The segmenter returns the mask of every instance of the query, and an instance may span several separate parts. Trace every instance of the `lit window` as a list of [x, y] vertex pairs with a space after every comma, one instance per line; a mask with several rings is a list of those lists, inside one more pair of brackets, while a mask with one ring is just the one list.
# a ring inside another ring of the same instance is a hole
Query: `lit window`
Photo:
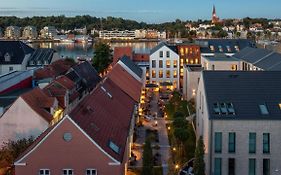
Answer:
[[167, 70], [166, 73], [166, 78], [170, 78], [170, 70]]
[[279, 108], [281, 111], [281, 103], [279, 103]]
[[166, 63], [166, 68], [170, 68], [171, 64], [170, 60], [167, 60]]
[[262, 115], [268, 115], [269, 113], [267, 106], [265, 104], [261, 104], [260, 106], [259, 104], [259, 108]]
[[180, 72], [181, 73], [183, 73], [183, 69], [181, 67]]
[[96, 169], [87, 169], [86, 171], [86, 175], [97, 175], [97, 173]]
[[174, 60], [173, 62], [174, 68], [177, 68], [177, 60]]
[[198, 64], [198, 59], [196, 58], [195, 60], [195, 64]]
[[238, 46], [236, 44], [235, 49], [237, 52], [240, 50]]
[[213, 52], [215, 50], [213, 45], [210, 45], [210, 50]]
[[73, 169], [63, 169], [63, 175], [73, 175]]
[[186, 62], [187, 65], [189, 63], [189, 59], [187, 57]]
[[154, 70], [152, 70], [152, 78], [156, 78], [156, 71]]
[[194, 64], [194, 61], [192, 60], [191, 59], [190, 64]]
[[159, 78], [163, 78], [163, 70], [160, 70], [159, 73]]
[[232, 64], [234, 65], [231, 65], [231, 70], [235, 71], [236, 70], [238, 69], [236, 64]]
[[219, 47], [219, 51], [222, 52], [223, 52], [223, 50], [222, 46], [217, 46]]
[[177, 78], [177, 70], [174, 70], [173, 73], [173, 77], [176, 78]]
[[186, 54], [188, 54], [188, 48], [186, 48], [185, 51]]
[[50, 175], [50, 170], [48, 169], [40, 169], [39, 171], [39, 175]]
[[181, 55], [183, 56], [184, 54], [184, 49], [182, 47], [180, 50]]

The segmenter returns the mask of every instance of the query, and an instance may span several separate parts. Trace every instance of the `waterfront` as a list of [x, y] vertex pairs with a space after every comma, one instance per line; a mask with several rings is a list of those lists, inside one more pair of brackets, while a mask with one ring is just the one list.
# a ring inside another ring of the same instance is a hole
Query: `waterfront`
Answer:
[[[65, 58], [65, 57], [76, 58], [81, 57], [92, 58], [94, 53], [94, 44], [84, 43], [57, 43], [47, 42], [43, 42], [41, 43], [34, 43], [30, 44], [31, 47], [36, 48], [51, 48], [57, 51], [60, 56], [60, 57]], [[114, 49], [114, 47], [124, 47], [128, 46], [132, 47], [135, 52], [138, 53], [149, 53], [150, 50], [158, 44], [158, 42], [117, 42], [113, 43], [110, 43], [111, 48]]]

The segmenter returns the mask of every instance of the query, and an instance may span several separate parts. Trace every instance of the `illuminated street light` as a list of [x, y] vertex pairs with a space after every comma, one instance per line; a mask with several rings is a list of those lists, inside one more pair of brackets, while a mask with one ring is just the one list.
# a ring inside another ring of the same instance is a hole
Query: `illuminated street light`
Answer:
[[176, 147], [173, 147], [173, 151], [176, 151]]
[[175, 169], [178, 169], [179, 167], [179, 165], [177, 163], [175, 166]]

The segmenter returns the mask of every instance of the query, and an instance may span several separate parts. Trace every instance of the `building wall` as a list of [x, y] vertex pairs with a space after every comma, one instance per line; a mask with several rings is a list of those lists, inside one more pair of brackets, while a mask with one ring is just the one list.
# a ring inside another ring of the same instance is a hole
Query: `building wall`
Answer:
[[35, 137], [35, 138], [48, 128], [49, 126], [48, 122], [41, 117], [41, 116], [31, 109], [21, 97], [19, 97], [5, 113], [1, 116], [0, 121], [0, 146], [1, 148], [3, 142], [7, 142], [9, 140], [16, 140], [24, 138], [27, 138], [31, 136]]
[[[26, 163], [26, 166], [19, 166], [19, 165], [15, 167], [16, 175], [38, 174], [40, 169], [50, 169], [50, 174], [62, 174], [62, 169], [74, 169], [74, 174], [81, 175], [85, 174], [86, 169], [91, 168], [96, 169], [99, 175], [105, 175], [114, 174], [118, 175], [123, 174], [124, 170], [124, 166], [118, 165], [109, 165], [114, 162], [107, 156], [84, 135], [69, 119], [65, 119], [48, 137], [44, 142], [28, 156], [19, 163]], [[67, 142], [62, 138], [65, 132], [71, 133], [72, 137], [71, 141]]]
[[195, 99], [196, 97], [199, 81], [200, 79], [201, 71], [191, 71], [187, 69], [189, 68], [184, 67], [183, 85], [183, 97], [188, 101], [192, 99]]
[[[0, 69], [1, 70], [0, 74], [6, 74], [10, 72], [17, 71], [21, 71], [26, 69], [22, 69], [22, 65], [18, 64], [18, 65], [13, 64], [15, 65], [8, 65], [4, 64], [6, 65], [0, 65], [1, 68]], [[10, 66], [12, 68], [10, 71]]]
[[[156, 83], [158, 84], [162, 82], [169, 82], [174, 83], [176, 84], [175, 88], [179, 89], [179, 55], [177, 54], [169, 48], [165, 46], [164, 46], [152, 54], [150, 56], [150, 83]], [[163, 68], [160, 68], [159, 65], [159, 60], [163, 60]], [[152, 60], [156, 60], [156, 66], [154, 69], [152, 66]], [[166, 65], [167, 60], [171, 61], [170, 62], [170, 68], [167, 68]], [[164, 71], [163, 72], [163, 78], [160, 78], [159, 75], [160, 70]], [[166, 73], [169, 69], [170, 73], [170, 78], [168, 78], [166, 77]], [[159, 54], [161, 50], [162, 52], [163, 50], [163, 58], [160, 58]], [[175, 79], [173, 75], [174, 71], [178, 72], [177, 73], [177, 77]], [[170, 58], [167, 58], [166, 52], [169, 51], [170, 53]], [[156, 73], [156, 77], [154, 78], [153, 79], [152, 72], [155, 71]], [[177, 66], [175, 69], [174, 65], [174, 61], [177, 61]]]
[[213, 70], [213, 69], [213, 65], [215, 69], [214, 70], [235, 70], [231, 68], [233, 67], [232, 66], [236, 65], [237, 66], [237, 70], [241, 70], [241, 68], [240, 61], [211, 61], [204, 58], [202, 63], [202, 67], [203, 66], [205, 70]]
[[[265, 120], [217, 120], [213, 122], [213, 127], [212, 136], [216, 132], [222, 132], [222, 154], [215, 154], [214, 149], [212, 150], [213, 154], [212, 159], [213, 159], [212, 163], [214, 168], [214, 158], [222, 158], [222, 174], [228, 174], [228, 158], [235, 158], [235, 170], [236, 174], [248, 174], [249, 165], [249, 158], [256, 158], [256, 175], [263, 175], [263, 159], [270, 159], [270, 172], [274, 175], [276, 169], [281, 170], [281, 150], [280, 152], [281, 144], [281, 138], [280, 134], [281, 126], [281, 121]], [[236, 132], [236, 150], [234, 154], [228, 153], [228, 132]], [[256, 154], [249, 154], [249, 135], [250, 131], [256, 133]], [[270, 154], [263, 154], [263, 133], [270, 133]], [[212, 147], [214, 148], [214, 143]], [[214, 137], [211, 138], [214, 140]]]
[[[276, 170], [281, 171], [281, 154], [280, 150], [281, 144], [281, 138], [280, 134], [281, 126], [281, 120], [235, 120], [209, 120], [209, 114], [206, 103], [205, 89], [204, 89], [202, 76], [201, 76], [197, 94], [196, 99], [196, 123], [197, 127], [196, 132], [197, 138], [202, 135], [205, 147], [205, 154], [206, 174], [214, 174], [214, 158], [222, 158], [222, 175], [228, 174], [228, 158], [235, 158], [235, 174], [248, 174], [249, 170], [249, 158], [256, 158], [256, 175], [263, 175], [263, 158], [270, 159], [270, 171], [273, 175]], [[214, 153], [214, 139], [215, 132], [222, 132], [222, 153]], [[228, 136], [229, 132], [236, 132], [236, 149], [235, 153], [228, 153]], [[250, 154], [249, 152], [249, 132], [256, 132], [256, 154]], [[263, 133], [270, 133], [270, 154], [263, 154]]]

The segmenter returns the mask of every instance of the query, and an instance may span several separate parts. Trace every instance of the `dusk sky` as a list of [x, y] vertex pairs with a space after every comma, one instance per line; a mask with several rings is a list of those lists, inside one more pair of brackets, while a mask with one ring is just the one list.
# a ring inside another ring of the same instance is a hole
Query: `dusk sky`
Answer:
[[139, 1], [133, 0], [43, 0], [0, 0], [1, 7], [0, 8], [0, 16], [17, 16], [21, 17], [42, 15], [40, 16], [53, 15], [62, 15], [71, 16], [88, 14], [93, 16], [102, 17], [110, 16], [119, 17], [152, 23], [157, 23], [174, 20], [178, 18], [182, 20], [210, 19], [213, 3], [216, 7], [218, 16], [221, 18], [231, 18], [256, 17], [281, 18], [281, 14], [280, 10], [281, 4], [281, 0], [234, 0], [236, 1], [228, 0], [169, 0], [143, 0]]

